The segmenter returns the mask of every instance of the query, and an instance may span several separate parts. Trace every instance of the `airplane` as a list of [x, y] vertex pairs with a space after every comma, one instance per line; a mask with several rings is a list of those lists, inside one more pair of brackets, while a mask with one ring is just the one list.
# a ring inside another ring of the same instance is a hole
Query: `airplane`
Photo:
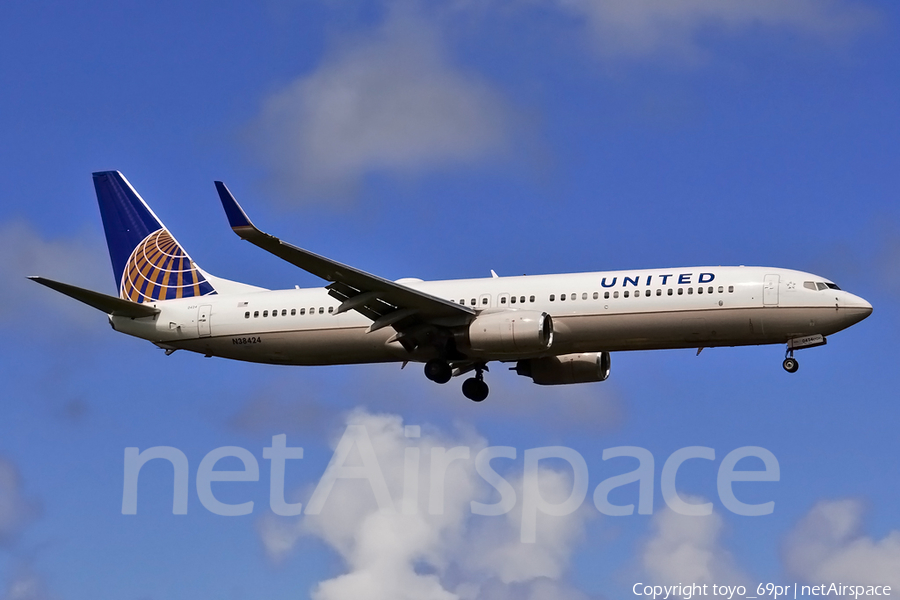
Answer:
[[511, 363], [514, 372], [544, 386], [605, 381], [610, 373], [610, 352], [689, 348], [777, 344], [787, 344], [783, 368], [791, 374], [799, 369], [793, 351], [824, 345], [827, 337], [868, 317], [873, 306], [821, 276], [794, 270], [768, 267], [696, 267], [503, 277], [435, 281], [408, 278], [391, 281], [292, 245], [261, 231], [254, 225], [223, 182], [214, 183], [230, 227], [241, 238], [328, 282], [322, 288], [270, 290], [213, 276], [198, 267], [120, 171], [105, 171], [92, 174], [119, 296], [112, 296], [37, 276], [29, 278], [106, 313], [114, 330], [152, 342], [168, 355], [181, 349], [213, 357], [281, 365], [327, 365], [398, 362], [424, 363], [425, 377], [439, 384], [472, 372], [462, 385], [463, 395], [481, 403], [490, 393], [484, 378], [489, 362]]

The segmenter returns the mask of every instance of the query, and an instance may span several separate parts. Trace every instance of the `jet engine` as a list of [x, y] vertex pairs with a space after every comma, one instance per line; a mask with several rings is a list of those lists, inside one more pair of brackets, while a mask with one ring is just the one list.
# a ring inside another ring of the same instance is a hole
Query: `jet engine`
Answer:
[[605, 351], [595, 353], [576, 353], [557, 356], [536, 358], [518, 361], [515, 370], [519, 375], [531, 377], [534, 383], [542, 385], [552, 385], [597, 382], [606, 380], [610, 373], [610, 354]]
[[547, 349], [552, 345], [553, 331], [552, 319], [547, 313], [535, 311], [510, 311], [482, 314], [472, 321], [467, 330], [467, 344], [474, 352], [489, 355], [501, 355], [538, 353]]

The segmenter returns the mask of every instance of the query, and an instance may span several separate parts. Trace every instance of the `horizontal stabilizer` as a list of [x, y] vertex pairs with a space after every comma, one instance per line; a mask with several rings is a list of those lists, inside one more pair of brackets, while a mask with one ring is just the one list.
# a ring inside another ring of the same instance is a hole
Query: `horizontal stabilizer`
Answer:
[[37, 276], [31, 276], [29, 279], [113, 316], [117, 316], [134, 318], [149, 317], [159, 314], [160, 310], [145, 304], [140, 304], [101, 293]]

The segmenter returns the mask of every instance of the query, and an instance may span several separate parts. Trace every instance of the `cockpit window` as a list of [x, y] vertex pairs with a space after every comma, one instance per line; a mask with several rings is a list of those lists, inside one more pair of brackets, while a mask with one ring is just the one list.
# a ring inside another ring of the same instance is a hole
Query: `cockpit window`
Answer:
[[827, 289], [828, 286], [825, 283], [821, 282], [816, 282], [817, 288], [819, 291]]
[[836, 290], [840, 290], [842, 288], [839, 288], [836, 284], [832, 283], [826, 283], [825, 285], [830, 289]]
[[805, 281], [803, 284], [804, 288], [809, 289], [815, 291], [817, 290], [815, 282], [809, 281]]

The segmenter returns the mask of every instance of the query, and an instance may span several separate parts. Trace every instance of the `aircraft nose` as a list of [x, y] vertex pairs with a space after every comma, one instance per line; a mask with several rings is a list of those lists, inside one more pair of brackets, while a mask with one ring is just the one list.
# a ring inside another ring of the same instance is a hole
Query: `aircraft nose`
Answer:
[[869, 302], [862, 298], [851, 294], [847, 294], [848, 298], [842, 304], [842, 308], [846, 309], [854, 318], [854, 322], [858, 322], [868, 317], [873, 311], [873, 307]]

